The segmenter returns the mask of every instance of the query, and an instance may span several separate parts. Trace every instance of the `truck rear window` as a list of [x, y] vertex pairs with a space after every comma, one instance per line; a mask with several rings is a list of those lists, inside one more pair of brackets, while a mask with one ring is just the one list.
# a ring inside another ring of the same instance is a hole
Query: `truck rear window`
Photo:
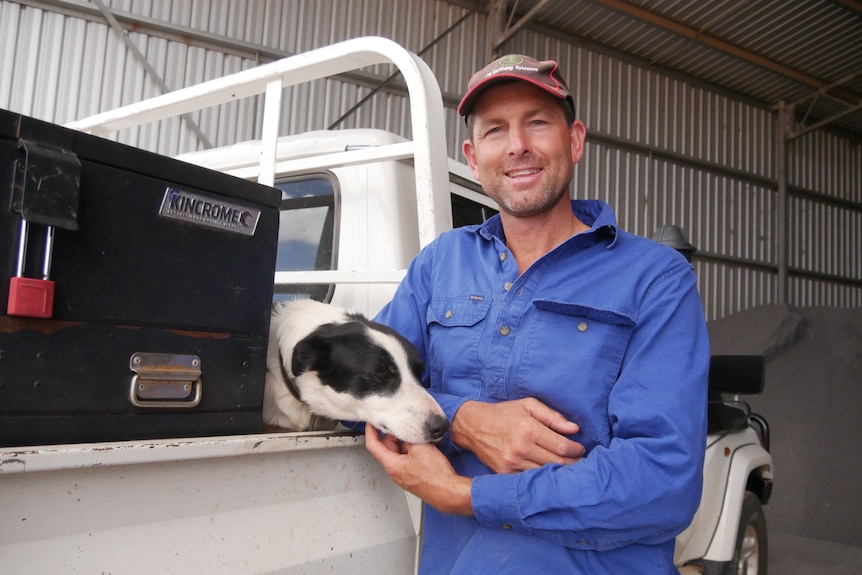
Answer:
[[492, 208], [455, 194], [451, 194], [451, 202], [453, 217], [453, 227], [460, 227], [473, 224], [480, 224], [499, 212]]
[[[283, 180], [275, 184], [282, 193], [276, 266], [276, 271], [334, 270], [335, 260], [335, 203], [336, 183], [332, 177], [322, 174], [317, 176]], [[332, 285], [293, 285], [275, 285], [274, 300], [304, 298], [308, 297], [326, 302]]]

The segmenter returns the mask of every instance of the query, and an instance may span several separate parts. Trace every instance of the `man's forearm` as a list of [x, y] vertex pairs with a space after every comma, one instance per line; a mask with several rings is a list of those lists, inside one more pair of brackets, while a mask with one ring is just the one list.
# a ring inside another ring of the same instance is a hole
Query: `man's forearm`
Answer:
[[366, 446], [369, 451], [381, 464], [396, 484], [403, 489], [415, 495], [430, 505], [445, 513], [463, 515], [473, 515], [471, 495], [472, 479], [457, 474], [446, 458], [433, 444], [411, 444], [401, 443], [391, 435], [381, 438], [379, 432], [371, 424], [366, 424]]

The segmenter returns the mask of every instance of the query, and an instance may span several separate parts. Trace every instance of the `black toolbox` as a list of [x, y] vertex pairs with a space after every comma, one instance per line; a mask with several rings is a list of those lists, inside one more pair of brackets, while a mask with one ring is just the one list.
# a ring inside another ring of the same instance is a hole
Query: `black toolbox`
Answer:
[[278, 234], [279, 190], [0, 109], [0, 447], [221, 435], [260, 432], [267, 342]]

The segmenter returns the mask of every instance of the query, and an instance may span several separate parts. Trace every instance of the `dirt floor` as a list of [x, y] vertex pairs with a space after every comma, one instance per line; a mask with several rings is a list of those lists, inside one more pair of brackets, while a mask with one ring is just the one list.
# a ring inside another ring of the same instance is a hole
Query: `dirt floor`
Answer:
[[838, 544], [816, 539], [778, 533], [773, 533], [769, 543], [769, 562], [768, 571], [770, 575], [859, 575], [862, 571], [862, 547]]
[[766, 514], [771, 541], [770, 574], [862, 574], [862, 460], [857, 453], [862, 438], [862, 312], [862, 308], [793, 308], [785, 306], [768, 306], [753, 309], [709, 324], [713, 354], [762, 354], [767, 358], [765, 387], [763, 395], [747, 398], [754, 411], [764, 416], [770, 424], [772, 451], [774, 462], [774, 493]]

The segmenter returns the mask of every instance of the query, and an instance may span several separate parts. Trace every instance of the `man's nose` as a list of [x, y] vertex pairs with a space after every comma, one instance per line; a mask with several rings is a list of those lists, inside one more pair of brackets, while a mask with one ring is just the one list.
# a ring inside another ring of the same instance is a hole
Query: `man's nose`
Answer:
[[529, 140], [525, 130], [521, 127], [516, 126], [509, 129], [509, 147], [508, 154], [513, 156], [518, 155], [523, 155], [529, 151]]

